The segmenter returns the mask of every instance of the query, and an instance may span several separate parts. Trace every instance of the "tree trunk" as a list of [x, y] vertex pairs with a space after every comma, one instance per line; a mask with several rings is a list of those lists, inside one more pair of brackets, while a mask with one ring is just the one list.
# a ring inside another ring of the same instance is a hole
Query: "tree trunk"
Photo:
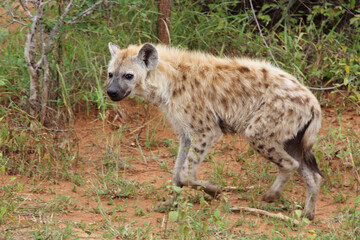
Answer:
[[170, 11], [171, 1], [169, 0], [159, 0], [158, 3], [158, 9], [159, 13], [158, 18], [158, 37], [161, 42], [165, 44], [170, 45]]

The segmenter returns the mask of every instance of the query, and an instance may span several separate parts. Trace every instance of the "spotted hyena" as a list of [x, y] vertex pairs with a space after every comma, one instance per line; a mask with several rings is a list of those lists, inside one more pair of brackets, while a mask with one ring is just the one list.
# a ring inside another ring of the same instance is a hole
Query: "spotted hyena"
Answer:
[[307, 194], [304, 215], [310, 219], [314, 218], [316, 201], [320, 187], [321, 175], [311, 149], [316, 139], [321, 123], [321, 111], [318, 101], [310, 91], [299, 83], [293, 76], [265, 62], [243, 58], [220, 58], [204, 53], [188, 51], [159, 45], [145, 44], [141, 46], [130, 46], [125, 49], [121, 49], [113, 43], [109, 43], [111, 58], [108, 69], [108, 86], [107, 93], [113, 101], [120, 101], [131, 94], [144, 98], [160, 108], [180, 135], [180, 146], [173, 173], [173, 183], [177, 186], [188, 186], [201, 189], [215, 198], [221, 192], [213, 183], [198, 179], [196, 175], [200, 164], [208, 151], [222, 133], [242, 134], [256, 151], [279, 167], [279, 174], [271, 188], [263, 195], [263, 200], [270, 202], [279, 199], [284, 185], [295, 170], [299, 172], [305, 181]]

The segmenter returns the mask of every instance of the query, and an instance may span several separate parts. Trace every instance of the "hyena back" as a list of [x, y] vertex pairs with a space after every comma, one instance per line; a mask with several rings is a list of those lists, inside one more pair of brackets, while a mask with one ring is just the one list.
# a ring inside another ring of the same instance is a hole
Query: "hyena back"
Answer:
[[263, 200], [270, 202], [279, 199], [284, 185], [295, 170], [299, 172], [305, 181], [307, 194], [304, 212], [305, 217], [313, 220], [315, 213], [315, 205], [320, 186], [321, 176], [311, 149], [316, 139], [321, 123], [321, 111], [319, 103], [312, 93], [298, 82], [293, 76], [265, 62], [240, 58], [218, 58], [207, 54], [182, 50], [159, 45], [145, 44], [141, 46], [130, 46], [123, 50], [114, 44], [108, 43], [112, 57], [108, 69], [108, 96], [115, 101], [119, 101], [131, 94], [144, 98], [160, 108], [165, 114], [179, 134], [180, 138], [179, 152], [175, 164], [173, 175], [173, 183], [177, 186], [188, 186], [201, 189], [212, 196], [216, 196], [221, 192], [214, 184], [197, 178], [196, 173], [207, 152], [222, 133], [242, 134], [256, 151], [279, 167], [279, 174], [271, 188], [263, 195]]

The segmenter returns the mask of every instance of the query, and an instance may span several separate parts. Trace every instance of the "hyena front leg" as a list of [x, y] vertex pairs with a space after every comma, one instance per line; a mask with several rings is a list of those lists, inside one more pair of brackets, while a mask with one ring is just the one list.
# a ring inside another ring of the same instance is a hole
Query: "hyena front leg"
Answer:
[[180, 183], [183, 185], [202, 190], [208, 194], [213, 197], [217, 197], [221, 192], [216, 185], [208, 181], [200, 180], [196, 177], [198, 169], [206, 154], [211, 147], [221, 134], [221, 130], [218, 128], [210, 129], [208, 126], [207, 131], [202, 129], [198, 132], [194, 133], [191, 139], [191, 144], [189, 148], [184, 162], [181, 168], [175, 168], [174, 177], [179, 176]]
[[[173, 172], [173, 181], [174, 185], [179, 187], [183, 187], [183, 185], [180, 180], [180, 171], [185, 161], [189, 151], [191, 144], [191, 139], [185, 132], [181, 132], [180, 135], [180, 140], [178, 153]], [[175, 207], [174, 204], [176, 199], [178, 195], [175, 191], [173, 191], [168, 200], [163, 202], [160, 202], [156, 205], [155, 210], [158, 211], [162, 211], [167, 210], [170, 208]]]
[[180, 140], [178, 153], [173, 172], [173, 182], [175, 186], [177, 186], [182, 187], [183, 185], [180, 180], [180, 171], [185, 161], [189, 151], [191, 144], [191, 139], [185, 132], [181, 132], [183, 133], [180, 133]]

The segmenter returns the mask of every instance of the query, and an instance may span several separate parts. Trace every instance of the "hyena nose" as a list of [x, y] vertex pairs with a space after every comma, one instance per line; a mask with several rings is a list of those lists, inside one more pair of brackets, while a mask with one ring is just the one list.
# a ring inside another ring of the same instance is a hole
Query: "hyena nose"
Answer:
[[109, 97], [116, 97], [118, 95], [118, 91], [116, 89], [110, 88], [107, 90], [107, 95], [108, 93]]

